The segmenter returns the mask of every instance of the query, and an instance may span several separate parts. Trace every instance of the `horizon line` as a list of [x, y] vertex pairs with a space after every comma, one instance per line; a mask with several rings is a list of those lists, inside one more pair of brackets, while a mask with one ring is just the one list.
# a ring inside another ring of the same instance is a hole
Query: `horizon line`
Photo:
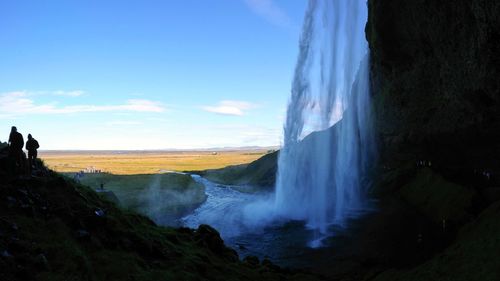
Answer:
[[231, 146], [229, 147], [193, 148], [176, 148], [154, 149], [49, 149], [37, 150], [41, 153], [46, 152], [160, 152], [183, 151], [217, 151], [252, 150], [261, 150], [272, 149], [276, 150], [281, 149], [281, 146]]

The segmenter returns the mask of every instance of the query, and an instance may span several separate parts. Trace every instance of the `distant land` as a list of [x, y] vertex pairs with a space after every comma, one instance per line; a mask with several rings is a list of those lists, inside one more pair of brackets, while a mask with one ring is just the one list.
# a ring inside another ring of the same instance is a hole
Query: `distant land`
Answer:
[[282, 147], [278, 146], [245, 146], [241, 147], [223, 147], [203, 148], [181, 149], [174, 148], [160, 149], [155, 149], [147, 150], [149, 149], [139, 150], [80, 150], [76, 149], [58, 150], [57, 149], [53, 150], [48, 149], [46, 150], [43, 149], [39, 150], [39, 153], [44, 153], [48, 154], [57, 153], [82, 153], [95, 154], [93, 153], [102, 154], [115, 154], [154, 153], [177, 152], [211, 152], [215, 151], [217, 152], [244, 151], [249, 151], [278, 150]]
[[217, 148], [185, 150], [74, 150], [44, 150], [40, 151], [39, 156], [45, 163], [50, 168], [58, 172], [67, 173], [74, 173], [82, 171], [98, 171], [104, 173], [123, 175], [148, 174], [152, 174], [161, 173], [165, 171], [174, 171], [178, 172], [191, 171], [197, 171], [211, 169], [218, 169], [233, 165], [246, 164], [256, 160], [266, 154], [275, 151], [279, 147], [233, 147], [229, 148]]

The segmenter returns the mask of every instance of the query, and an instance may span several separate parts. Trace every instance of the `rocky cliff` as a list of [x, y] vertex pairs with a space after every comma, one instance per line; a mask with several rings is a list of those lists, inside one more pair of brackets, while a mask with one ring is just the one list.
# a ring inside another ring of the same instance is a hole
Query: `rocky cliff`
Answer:
[[411, 151], [422, 157], [432, 158], [443, 166], [451, 166], [457, 162], [470, 162], [467, 169], [491, 169], [500, 166], [496, 157], [492, 157], [492, 152], [498, 155], [500, 139], [500, 44], [500, 4], [496, 1], [481, 0], [469, 1], [429, 1], [423, 0], [407, 1], [385, 0], [369, 0], [369, 19], [366, 28], [366, 35], [370, 46], [372, 58], [372, 77], [374, 105], [377, 127], [385, 147], [412, 147]]
[[[422, 237], [441, 228], [441, 232], [447, 236], [425, 262], [383, 272], [375, 280], [496, 280], [500, 275], [498, 265], [500, 245], [495, 237], [499, 237], [499, 223], [492, 218], [498, 214], [498, 202], [491, 204], [499, 199], [500, 149], [500, 19], [500, 2], [484, 0], [435, 1], [423, 0], [406, 1], [386, 0], [369, 0], [369, 19], [365, 30], [372, 57], [372, 89], [377, 131], [380, 137], [381, 159], [374, 193], [385, 202], [385, 198], [394, 197], [403, 202], [426, 218], [430, 224], [426, 227], [416, 226], [414, 232]], [[485, 262], [478, 264], [470, 263], [482, 256]]]
[[415, 140], [446, 134], [453, 134], [472, 131], [484, 131], [498, 125], [500, 108], [500, 54], [500, 5], [497, 1], [479, 0], [439, 1], [421, 0], [407, 1], [385, 0], [369, 0], [369, 19], [366, 30], [372, 56], [372, 73], [379, 127], [384, 134], [401, 135]]

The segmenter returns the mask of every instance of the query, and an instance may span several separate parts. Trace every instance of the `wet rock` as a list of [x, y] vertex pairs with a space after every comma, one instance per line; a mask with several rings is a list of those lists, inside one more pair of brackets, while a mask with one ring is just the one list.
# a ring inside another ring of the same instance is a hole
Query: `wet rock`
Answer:
[[96, 216], [101, 217], [105, 217], [106, 215], [105, 211], [101, 209], [96, 209], [98, 210], [94, 210], [96, 211], [94, 212]]
[[206, 247], [210, 250], [217, 255], [225, 258], [230, 261], [234, 262], [238, 260], [238, 256], [236, 252], [232, 249], [227, 248], [224, 244], [224, 242], [220, 236], [217, 230], [208, 225], [203, 225], [199, 226], [195, 232], [195, 236], [198, 241], [198, 243]]
[[199, 238], [201, 243], [205, 244], [210, 250], [217, 254], [223, 254], [226, 248], [222, 239], [219, 234], [217, 230], [208, 225], [200, 225], [196, 231], [196, 233]]

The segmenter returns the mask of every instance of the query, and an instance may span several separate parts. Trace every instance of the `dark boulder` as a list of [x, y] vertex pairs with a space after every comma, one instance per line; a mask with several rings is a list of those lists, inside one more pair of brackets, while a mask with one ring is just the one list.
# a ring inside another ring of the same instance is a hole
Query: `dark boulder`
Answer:
[[202, 224], [198, 228], [195, 232], [195, 238], [199, 244], [210, 249], [213, 253], [217, 255], [225, 258], [231, 261], [237, 261], [238, 257], [237, 253], [232, 249], [226, 247], [218, 231], [208, 225]]

